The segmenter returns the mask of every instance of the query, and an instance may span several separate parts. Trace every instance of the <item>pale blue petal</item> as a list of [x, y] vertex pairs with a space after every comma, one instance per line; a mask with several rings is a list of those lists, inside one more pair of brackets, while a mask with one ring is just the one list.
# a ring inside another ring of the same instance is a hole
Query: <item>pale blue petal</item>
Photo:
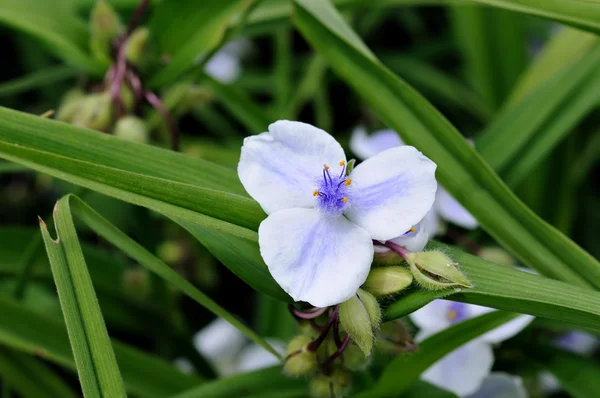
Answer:
[[478, 223], [476, 219], [455, 199], [444, 189], [440, 186], [437, 192], [435, 205], [434, 206], [438, 214], [444, 219], [450, 222], [466, 229], [473, 229], [477, 227]]
[[261, 254], [272, 276], [283, 289], [296, 301], [305, 301], [317, 307], [324, 307], [340, 303], [352, 297], [365, 280], [370, 269], [374, 252], [372, 240], [367, 232], [342, 216], [336, 217], [323, 217], [318, 210], [297, 208], [278, 211], [269, 215], [259, 226], [259, 241]]
[[396, 132], [392, 130], [381, 130], [369, 135], [367, 134], [366, 129], [362, 126], [358, 126], [353, 130], [349, 143], [350, 149], [359, 159], [364, 160], [390, 148], [403, 145], [402, 140]]
[[477, 391], [466, 398], [527, 398], [528, 394], [523, 385], [523, 381], [520, 377], [512, 376], [502, 372], [495, 372], [486, 377], [478, 391]]
[[409, 231], [399, 237], [390, 240], [412, 252], [418, 252], [423, 251], [429, 239], [429, 236], [421, 222], [412, 227], [416, 230], [413, 232]]
[[256, 136], [247, 137], [244, 141], [238, 166], [238, 175], [245, 189], [261, 206], [267, 214], [282, 209], [300, 207], [313, 207], [315, 203], [313, 193], [322, 177], [323, 164], [338, 165], [340, 161], [345, 161], [345, 156], [343, 150], [337, 141], [330, 135], [324, 131], [305, 123], [286, 121], [279, 121], [269, 125], [269, 131]]
[[374, 240], [384, 241], [398, 237], [422, 220], [434, 203], [437, 184], [435, 177], [436, 165], [415, 148], [410, 146], [400, 146], [385, 151], [364, 161], [353, 170], [350, 176], [352, 180], [352, 193], [349, 197], [348, 209], [345, 213], [349, 219], [368, 231]]

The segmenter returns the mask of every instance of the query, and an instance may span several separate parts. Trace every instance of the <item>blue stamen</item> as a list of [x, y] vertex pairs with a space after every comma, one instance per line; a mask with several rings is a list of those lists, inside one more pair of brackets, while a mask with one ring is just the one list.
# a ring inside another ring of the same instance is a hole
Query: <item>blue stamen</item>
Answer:
[[342, 170], [338, 177], [337, 172], [333, 177], [329, 170], [329, 166], [324, 165], [323, 172], [323, 177], [322, 181], [317, 183], [316, 192], [316, 197], [317, 207], [326, 215], [340, 215], [347, 207], [351, 201], [349, 198], [351, 193], [349, 186], [351, 184], [346, 184], [347, 180], [348, 180], [345, 175], [345, 164], [341, 164]]

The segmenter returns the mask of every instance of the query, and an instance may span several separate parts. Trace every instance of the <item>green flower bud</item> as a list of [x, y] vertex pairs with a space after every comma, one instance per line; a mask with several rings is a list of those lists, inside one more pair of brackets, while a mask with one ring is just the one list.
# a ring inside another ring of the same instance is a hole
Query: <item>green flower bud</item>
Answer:
[[73, 118], [81, 106], [82, 100], [85, 96], [85, 93], [80, 88], [76, 88], [68, 91], [63, 97], [60, 105], [56, 114], [56, 119], [61, 121], [68, 122], [72, 122]]
[[78, 126], [103, 131], [110, 125], [112, 118], [112, 103], [108, 93], [99, 93], [89, 95], [82, 101], [81, 106], [75, 115], [74, 115], [72, 123]]
[[350, 342], [344, 351], [342, 356], [343, 366], [347, 369], [353, 371], [357, 371], [364, 370], [368, 365], [370, 361], [370, 357], [366, 357], [362, 351], [356, 343]]
[[300, 334], [309, 336], [310, 337], [314, 339], [318, 338], [319, 332], [310, 322], [306, 320], [303, 320], [298, 323], [298, 329]]
[[308, 346], [313, 340], [310, 336], [304, 335], [299, 335], [291, 340], [286, 350], [285, 356], [285, 360], [283, 368], [288, 375], [295, 376], [299, 376], [308, 374], [314, 372], [318, 366], [316, 353], [308, 350]]
[[472, 285], [466, 277], [460, 270], [457, 263], [455, 263], [447, 256], [443, 253], [438, 251], [424, 252], [412, 253], [408, 255], [407, 261], [410, 265], [410, 269], [416, 281], [425, 288], [431, 290], [439, 290], [458, 286], [471, 287]]
[[149, 132], [145, 122], [141, 119], [137, 117], [133, 116], [125, 116], [117, 121], [114, 130], [114, 135], [120, 138], [130, 141], [141, 143], [147, 143], [149, 136]]
[[495, 263], [512, 267], [516, 266], [517, 264], [516, 260], [506, 251], [499, 247], [484, 247], [478, 252], [479, 257], [484, 259]]
[[128, 39], [126, 45], [126, 57], [127, 61], [133, 65], [138, 66], [142, 64], [146, 54], [147, 54], [147, 48], [149, 43], [150, 31], [146, 27], [141, 27], [134, 30]]
[[133, 92], [130, 87], [124, 84], [123, 83], [120, 90], [121, 100], [126, 113], [128, 113], [132, 112], [135, 106], [135, 102], [136, 100]]
[[137, 267], [138, 268], [127, 269], [123, 275], [123, 286], [126, 293], [137, 299], [142, 299], [146, 298], [149, 294], [151, 285], [149, 272], [145, 268]]
[[119, 16], [111, 6], [104, 0], [97, 0], [96, 4], [91, 13], [90, 20], [92, 35], [98, 39], [109, 42], [120, 35], [124, 33], [124, 27], [120, 20]]
[[356, 159], [352, 159], [348, 161], [346, 165], [346, 176], [349, 176], [353, 169], [355, 165], [356, 161]]
[[383, 267], [373, 268], [370, 272], [362, 288], [367, 291], [378, 297], [394, 294], [399, 292], [405, 289], [413, 282], [413, 277], [410, 271], [400, 266], [392, 266], [388, 267]]
[[377, 334], [377, 348], [381, 351], [391, 353], [403, 353], [415, 351], [418, 347], [410, 333], [403, 323], [403, 322], [399, 320], [388, 322], [382, 324]]
[[182, 262], [185, 256], [185, 248], [179, 242], [175, 241], [165, 241], [158, 246], [157, 250], [157, 254], [159, 258], [168, 264], [176, 264]]
[[363, 290], [359, 289], [355, 296], [340, 305], [339, 310], [339, 315], [340, 323], [353, 340], [361, 349], [366, 357], [372, 352], [374, 336], [372, 331], [379, 326], [381, 319], [381, 309], [377, 300], [373, 295]]
[[373, 266], [396, 266], [404, 263], [404, 260], [399, 254], [392, 250], [389, 250], [384, 252], [375, 252], [373, 262]]
[[329, 376], [322, 374], [316, 375], [311, 379], [309, 387], [311, 396], [317, 398], [337, 398], [345, 396], [349, 391], [352, 381], [350, 373], [342, 369], [336, 368]]

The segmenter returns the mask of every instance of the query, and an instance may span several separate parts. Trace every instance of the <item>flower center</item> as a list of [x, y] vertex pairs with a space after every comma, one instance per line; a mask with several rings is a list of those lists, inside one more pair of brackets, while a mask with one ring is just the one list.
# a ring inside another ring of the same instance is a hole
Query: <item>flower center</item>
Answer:
[[468, 312], [466, 306], [462, 303], [454, 302], [450, 304], [447, 313], [447, 318], [452, 324], [460, 322], [464, 320], [468, 317]]
[[314, 190], [313, 194], [316, 198], [317, 207], [326, 215], [340, 215], [349, 204], [349, 193], [352, 180], [345, 175], [346, 168], [345, 161], [341, 161], [339, 164], [342, 168], [340, 173], [332, 175], [329, 165], [324, 164], [323, 171], [323, 177], [317, 183], [317, 189]]

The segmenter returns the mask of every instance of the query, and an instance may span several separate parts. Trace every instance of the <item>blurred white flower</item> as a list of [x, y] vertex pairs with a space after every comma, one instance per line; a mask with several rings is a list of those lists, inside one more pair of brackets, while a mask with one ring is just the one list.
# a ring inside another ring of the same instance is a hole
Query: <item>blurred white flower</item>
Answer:
[[[529, 315], [522, 315], [458, 348], [435, 363], [422, 374], [423, 379], [439, 387], [453, 392], [461, 397], [465, 397], [476, 392], [490, 373], [494, 360], [492, 346], [510, 338], [517, 334], [535, 318]], [[409, 315], [411, 319], [420, 329], [416, 337], [416, 341], [421, 341], [430, 336], [455, 324], [463, 321], [495, 310], [487, 307], [444, 300], [436, 300]]]
[[[217, 318], [195, 335], [193, 339], [193, 343], [198, 352], [204, 356], [220, 375], [224, 376], [256, 370], [276, 365], [281, 363], [274, 355], [262, 347], [251, 341], [241, 332], [225, 320]], [[174, 361], [177, 368], [186, 373], [191, 373], [194, 367], [185, 359], [179, 358]], [[285, 351], [285, 343], [276, 339], [265, 339], [278, 353], [283, 355]]]
[[[442, 187], [438, 186], [435, 202], [432, 209], [421, 222], [430, 237], [443, 233], [444, 227], [442, 223], [442, 219], [457, 225], [466, 229], [473, 229], [477, 227], [478, 223], [472, 215]], [[364, 160], [381, 152], [390, 148], [404, 145], [398, 134], [394, 131], [389, 129], [378, 131], [368, 136], [365, 127], [359, 126], [354, 129], [349, 144], [352, 151], [359, 159]]]
[[528, 396], [523, 384], [523, 380], [519, 377], [500, 372], [494, 372], [485, 378], [480, 388], [474, 393], [466, 397], [469, 398], [527, 398]]
[[[241, 38], [228, 43], [211, 57], [209, 61], [206, 64], [204, 69], [206, 74], [223, 83], [231, 83], [237, 79], [241, 71], [241, 59], [250, 46], [250, 43], [247, 39]], [[200, 61], [201, 57], [197, 60]]]

